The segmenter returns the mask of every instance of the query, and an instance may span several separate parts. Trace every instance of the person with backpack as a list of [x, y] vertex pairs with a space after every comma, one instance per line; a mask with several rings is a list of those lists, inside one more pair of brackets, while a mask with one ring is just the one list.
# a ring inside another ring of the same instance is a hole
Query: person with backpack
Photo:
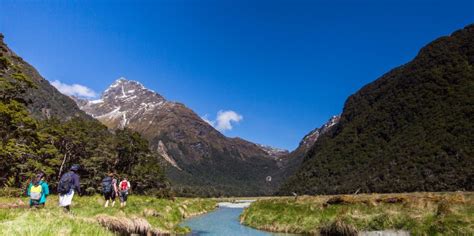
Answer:
[[59, 206], [63, 207], [66, 212], [70, 212], [70, 207], [75, 192], [80, 195], [81, 193], [80, 182], [80, 178], [78, 174], [76, 173], [79, 171], [80, 167], [78, 164], [74, 164], [70, 169], [70, 171], [62, 175], [59, 182], [58, 186], [59, 200]]
[[46, 203], [46, 199], [49, 194], [49, 187], [45, 180], [45, 176], [44, 173], [38, 173], [37, 175], [29, 185], [27, 189], [27, 194], [30, 199], [30, 208], [35, 207], [44, 207], [45, 203]]
[[116, 196], [118, 195], [117, 183], [117, 179], [115, 178], [113, 173], [109, 173], [102, 181], [102, 188], [104, 197], [106, 201], [104, 207], [106, 207], [107, 208], [109, 204], [109, 200], [113, 201], [112, 202], [112, 207], [114, 207], [115, 203]]
[[126, 177], [125, 176], [121, 182], [120, 181], [119, 187], [120, 195], [121, 207], [125, 207], [126, 205], [127, 200], [130, 189], [131, 191], [131, 186], [129, 181], [128, 181]]

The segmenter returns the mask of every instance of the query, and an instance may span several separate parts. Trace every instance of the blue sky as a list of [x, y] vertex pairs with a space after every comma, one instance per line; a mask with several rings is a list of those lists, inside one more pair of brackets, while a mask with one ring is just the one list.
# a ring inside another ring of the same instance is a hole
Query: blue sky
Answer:
[[422, 46], [435, 39], [474, 22], [474, 1], [242, 1], [117, 1], [17, 1], [1, 0], [0, 5], [0, 29], [10, 47], [39, 70], [46, 79], [67, 84], [81, 84], [99, 93], [120, 76], [139, 81], [171, 100], [184, 103], [199, 115], [214, 120], [219, 110], [232, 110], [243, 118], [237, 123], [233, 123], [233, 128], [224, 132], [229, 137], [239, 136], [254, 142], [290, 149], [294, 149], [305, 134], [327, 121], [331, 115], [339, 114], [347, 97], [392, 68], [410, 61]]

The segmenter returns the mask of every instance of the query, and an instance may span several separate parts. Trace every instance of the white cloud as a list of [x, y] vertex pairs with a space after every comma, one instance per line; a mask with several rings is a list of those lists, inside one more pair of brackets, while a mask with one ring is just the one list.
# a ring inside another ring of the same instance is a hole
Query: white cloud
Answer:
[[85, 86], [78, 84], [73, 84], [71, 85], [63, 83], [57, 80], [51, 82], [51, 86], [52, 85], [62, 93], [66, 95], [73, 96], [92, 98], [97, 96], [97, 93], [93, 91], [93, 90]]
[[227, 111], [220, 110], [217, 114], [216, 120], [212, 120], [208, 119], [207, 113], [204, 117], [201, 117], [204, 121], [208, 123], [215, 128], [220, 131], [223, 132], [227, 130], [232, 130], [233, 126], [233, 124], [238, 123], [242, 120], [243, 120], [243, 116], [231, 110], [225, 110]]

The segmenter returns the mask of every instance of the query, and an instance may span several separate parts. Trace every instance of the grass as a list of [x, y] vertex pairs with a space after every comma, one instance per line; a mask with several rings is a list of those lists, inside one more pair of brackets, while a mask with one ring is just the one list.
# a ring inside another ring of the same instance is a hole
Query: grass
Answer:
[[348, 235], [352, 235], [359, 231], [392, 230], [405, 230], [414, 235], [474, 235], [474, 193], [466, 193], [456, 192], [454, 193], [418, 193], [396, 194], [371, 194], [324, 196], [303, 196], [296, 199], [288, 197], [258, 200], [245, 210], [241, 216], [241, 222], [248, 226], [268, 231], [294, 233], [315, 234], [338, 231], [344, 231]]
[[[190, 228], [183, 228], [178, 225], [184, 218], [214, 210], [217, 201], [210, 199], [197, 199], [177, 198], [175, 201], [144, 196], [130, 195], [126, 208], [120, 209], [118, 200], [114, 208], [103, 208], [104, 200], [100, 195], [83, 197], [75, 197], [73, 201], [72, 214], [64, 213], [62, 209], [58, 207], [58, 196], [49, 197], [45, 209], [11, 208], [13, 206], [19, 206], [19, 198], [10, 198], [4, 197], [0, 198], [0, 235], [114, 235], [112, 230], [119, 232], [124, 229], [133, 232], [144, 232], [141, 230], [151, 230], [156, 233], [184, 233], [189, 232]], [[20, 200], [27, 203], [27, 199]]]

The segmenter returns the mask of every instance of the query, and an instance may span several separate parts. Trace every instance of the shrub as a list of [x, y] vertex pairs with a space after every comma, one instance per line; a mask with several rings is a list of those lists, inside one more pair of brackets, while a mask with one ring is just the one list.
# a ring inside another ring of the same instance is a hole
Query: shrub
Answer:
[[25, 195], [25, 193], [23, 189], [17, 188], [7, 187], [5, 187], [0, 189], [0, 197], [21, 197]]

